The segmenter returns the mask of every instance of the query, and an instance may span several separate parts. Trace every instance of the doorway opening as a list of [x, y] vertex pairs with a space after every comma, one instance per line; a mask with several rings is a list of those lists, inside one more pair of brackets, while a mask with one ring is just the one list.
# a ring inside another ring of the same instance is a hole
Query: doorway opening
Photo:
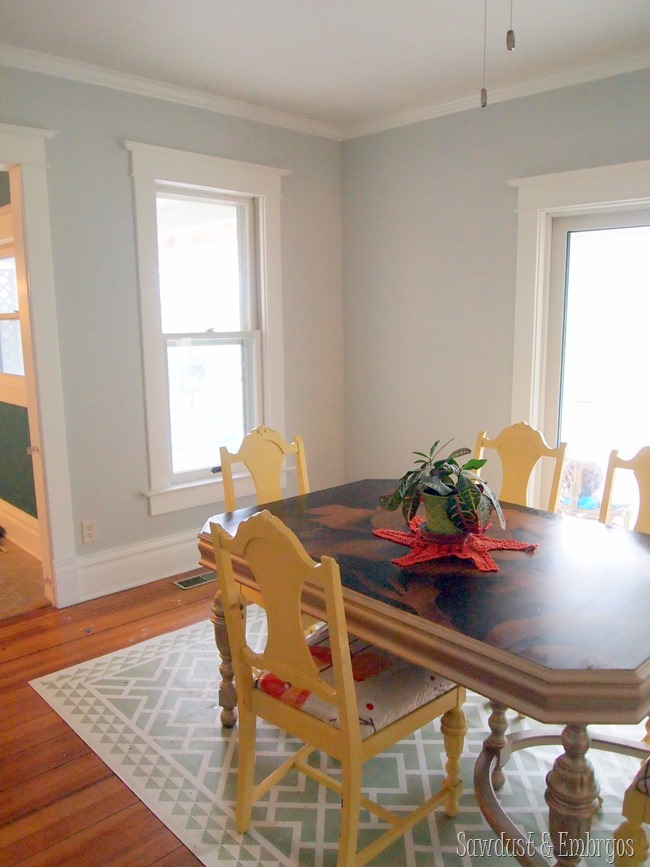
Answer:
[[[650, 444], [650, 365], [647, 358], [647, 323], [650, 312], [650, 215], [646, 212], [591, 215], [553, 220], [546, 417], [557, 419], [557, 439], [569, 443], [560, 499], [560, 511], [597, 520], [609, 453], [616, 448], [622, 458], [631, 458], [641, 447]], [[616, 474], [610, 522], [633, 528], [638, 510], [638, 491], [632, 472], [620, 472]]]
[[31, 346], [26, 267], [21, 231], [15, 229], [15, 213], [21, 213], [12, 201], [10, 172], [2, 170], [0, 176], [0, 618], [27, 612], [50, 604], [45, 588], [35, 476], [32, 457], [33, 450], [30, 432], [37, 423], [37, 413], [33, 403], [34, 390], [30, 378], [33, 374], [33, 366], [25, 356], [24, 346]]

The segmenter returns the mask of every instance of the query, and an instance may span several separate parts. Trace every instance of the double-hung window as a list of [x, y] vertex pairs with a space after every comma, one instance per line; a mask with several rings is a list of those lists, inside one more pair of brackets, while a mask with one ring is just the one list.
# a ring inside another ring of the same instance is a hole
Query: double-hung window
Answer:
[[149, 500], [152, 514], [216, 502], [221, 499], [221, 480], [218, 467], [220, 445], [236, 451], [245, 433], [261, 422], [283, 427], [282, 330], [279, 260], [279, 190], [281, 170], [130, 143], [135, 191], [150, 481]]

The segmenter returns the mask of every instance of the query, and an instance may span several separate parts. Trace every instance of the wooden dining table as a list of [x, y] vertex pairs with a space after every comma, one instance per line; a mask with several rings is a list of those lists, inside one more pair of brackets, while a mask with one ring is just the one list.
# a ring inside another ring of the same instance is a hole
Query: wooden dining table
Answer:
[[[314, 560], [326, 554], [337, 558], [341, 572], [349, 631], [490, 698], [489, 732], [477, 763], [474, 782], [479, 805], [491, 826], [511, 843], [512, 854], [522, 863], [539, 867], [550, 863], [538, 848], [533, 849], [501, 807], [497, 793], [504, 781], [504, 766], [512, 751], [537, 744], [560, 742], [564, 749], [546, 778], [550, 833], [555, 863], [570, 866], [588, 836], [600, 793], [587, 754], [592, 747], [644, 755], [650, 745], [590, 734], [588, 724], [637, 724], [650, 713], [650, 536], [610, 527], [595, 522], [502, 503], [507, 528], [494, 524], [484, 534], [489, 539], [511, 539], [531, 545], [528, 550], [492, 550], [495, 571], [481, 571], [472, 561], [449, 555], [405, 567], [394, 563], [411, 549], [374, 531], [393, 530], [408, 536], [410, 531], [399, 512], [387, 512], [378, 506], [380, 496], [394, 490], [395, 480], [368, 479], [211, 517], [199, 534], [200, 564], [214, 569], [209, 522], [216, 522], [233, 535], [241, 521], [265, 507], [293, 530]], [[222, 659], [219, 699], [223, 725], [232, 726], [236, 720], [236, 691], [223, 615], [218, 592], [213, 609], [216, 642]], [[522, 734], [507, 734], [506, 708], [512, 708], [538, 722], [560, 725]], [[305, 588], [304, 611], [316, 617], [324, 613], [324, 602], [315, 588]], [[237, 572], [244, 597], [257, 598], [254, 578], [241, 566]]]

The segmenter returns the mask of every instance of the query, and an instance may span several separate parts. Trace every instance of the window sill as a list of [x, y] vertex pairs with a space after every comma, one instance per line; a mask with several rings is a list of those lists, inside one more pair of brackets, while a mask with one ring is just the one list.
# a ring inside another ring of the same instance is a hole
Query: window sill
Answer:
[[[152, 516], [188, 509], [200, 506], [212, 506], [216, 513], [224, 509], [223, 486], [220, 476], [216, 478], [178, 485], [154, 491], [148, 491], [143, 494], [149, 499], [149, 511]], [[245, 496], [254, 493], [254, 487], [251, 479], [242, 479], [238, 485], [238, 495]]]

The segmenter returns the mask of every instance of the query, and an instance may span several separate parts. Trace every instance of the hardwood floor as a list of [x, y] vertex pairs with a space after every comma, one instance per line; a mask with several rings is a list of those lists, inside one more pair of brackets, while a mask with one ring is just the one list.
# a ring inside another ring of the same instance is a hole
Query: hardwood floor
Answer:
[[[216, 584], [210, 583], [184, 591], [176, 587], [171, 578], [64, 609], [43, 609], [0, 621], [0, 861], [0, 865], [102, 867], [107, 865], [177, 867], [201, 864], [29, 686], [28, 680], [208, 618]], [[217, 687], [218, 657], [215, 649], [215, 695]]]
[[22, 614], [51, 605], [45, 595], [43, 584], [43, 572], [41, 563], [38, 559], [22, 549], [11, 540], [5, 537], [0, 539], [0, 619], [18, 614]]

